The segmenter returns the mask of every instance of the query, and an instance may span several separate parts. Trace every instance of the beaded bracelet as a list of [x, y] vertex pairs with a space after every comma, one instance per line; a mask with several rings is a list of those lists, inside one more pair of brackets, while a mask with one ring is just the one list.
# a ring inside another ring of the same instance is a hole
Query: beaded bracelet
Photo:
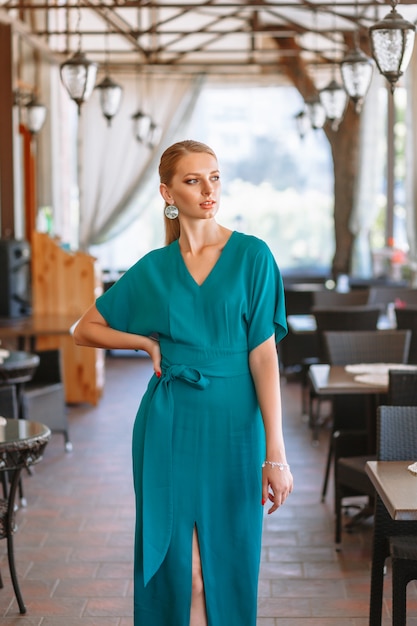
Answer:
[[283, 471], [285, 469], [291, 470], [290, 469], [290, 465], [285, 463], [268, 461], [269, 460], [265, 460], [262, 464], [262, 468], [263, 468], [267, 465], [268, 465], [274, 468], [274, 467], [278, 467], [280, 471]]

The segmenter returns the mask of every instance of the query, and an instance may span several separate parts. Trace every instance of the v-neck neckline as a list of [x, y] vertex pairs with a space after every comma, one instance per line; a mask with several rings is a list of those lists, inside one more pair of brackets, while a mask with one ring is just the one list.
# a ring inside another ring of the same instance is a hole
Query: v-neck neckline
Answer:
[[222, 249], [218, 258], [205, 278], [202, 283], [198, 283], [193, 276], [190, 271], [185, 261], [180, 248], [178, 238], [176, 241], [177, 251], [182, 265], [187, 275], [191, 281], [194, 286], [199, 289], [203, 287], [210, 278], [215, 271], [224, 256], [224, 254], [234, 236], [236, 231], [232, 231], [230, 235]]

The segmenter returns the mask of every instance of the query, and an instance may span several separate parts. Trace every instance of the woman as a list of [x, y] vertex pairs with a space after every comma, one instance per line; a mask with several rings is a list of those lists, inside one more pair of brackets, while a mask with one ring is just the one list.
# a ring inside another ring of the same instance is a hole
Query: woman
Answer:
[[292, 490], [292, 477], [286, 459], [282, 432], [279, 376], [276, 343], [287, 333], [283, 291], [279, 270], [267, 246], [257, 238], [231, 231], [216, 222], [220, 196], [220, 178], [216, 156], [208, 146], [194, 141], [182, 141], [170, 147], [163, 153], [160, 164], [160, 191], [165, 202], [166, 246], [143, 257], [82, 316], [73, 335], [79, 345], [147, 351], [152, 361], [154, 372], [140, 406], [133, 431], [133, 466], [137, 511], [135, 551], [135, 626], [254, 626], [256, 622], [257, 587], [261, 544], [262, 506], [270, 500], [269, 514], [277, 510]]

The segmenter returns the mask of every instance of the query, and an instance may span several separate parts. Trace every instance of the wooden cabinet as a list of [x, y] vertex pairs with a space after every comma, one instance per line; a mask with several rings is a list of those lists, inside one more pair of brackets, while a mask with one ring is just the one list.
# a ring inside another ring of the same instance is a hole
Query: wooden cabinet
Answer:
[[[60, 242], [45, 234], [34, 232], [32, 239], [32, 297], [34, 318], [53, 315], [74, 318], [74, 323], [102, 292], [102, 283], [98, 264], [95, 258], [83, 252], [68, 252], [60, 247]], [[67, 333], [37, 336], [36, 349], [61, 348], [63, 356], [63, 366], [67, 403], [89, 403], [96, 405], [102, 393], [104, 385], [104, 350], [76, 346], [71, 336]]]

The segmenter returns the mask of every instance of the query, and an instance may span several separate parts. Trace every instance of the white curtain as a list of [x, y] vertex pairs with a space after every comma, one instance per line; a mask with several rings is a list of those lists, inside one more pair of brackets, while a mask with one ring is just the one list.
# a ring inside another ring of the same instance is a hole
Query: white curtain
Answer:
[[355, 237], [352, 259], [352, 275], [366, 278], [371, 276], [373, 272], [370, 242], [370, 232], [378, 211], [377, 194], [380, 181], [383, 174], [384, 160], [384, 151], [381, 147], [381, 138], [385, 138], [384, 117], [381, 113], [381, 106], [380, 91], [382, 84], [382, 78], [375, 68], [370, 88], [366, 97], [361, 116], [361, 120], [358, 174], [355, 193], [354, 205], [350, 222], [350, 228]]
[[84, 249], [112, 238], [127, 226], [132, 219], [136, 218], [146, 205], [146, 184], [157, 166], [162, 149], [170, 145], [191, 113], [202, 85], [202, 78], [182, 76], [152, 76], [152, 102], [142, 107], [162, 129], [162, 139], [153, 150], [137, 141], [133, 133], [132, 115], [138, 107], [137, 80], [133, 77], [118, 77], [117, 82], [123, 86], [124, 90], [121, 108], [109, 128], [101, 112], [98, 93], [94, 93], [89, 102], [84, 105], [80, 121], [79, 138], [80, 231], [80, 247]]
[[405, 79], [407, 88], [407, 104], [406, 121], [407, 131], [406, 154], [407, 169], [406, 172], [406, 208], [407, 232], [409, 247], [409, 254], [410, 264], [412, 271], [412, 277], [413, 287], [417, 286], [417, 183], [417, 179], [415, 175], [415, 167], [417, 151], [417, 126], [416, 122], [417, 110], [417, 45], [415, 45], [410, 65], [405, 75]]

